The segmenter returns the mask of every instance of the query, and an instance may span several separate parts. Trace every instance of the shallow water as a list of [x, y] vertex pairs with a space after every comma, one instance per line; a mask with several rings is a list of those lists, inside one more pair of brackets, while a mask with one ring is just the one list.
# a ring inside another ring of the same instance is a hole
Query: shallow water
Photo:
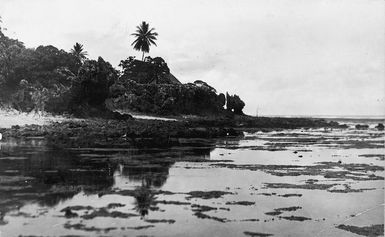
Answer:
[[246, 236], [247, 232], [255, 232], [280, 236], [358, 236], [350, 232], [335, 227], [341, 224], [359, 226], [367, 226], [384, 223], [384, 133], [374, 129], [366, 130], [295, 130], [265, 133], [246, 134], [244, 139], [198, 140], [183, 140], [183, 145], [169, 148], [121, 149], [82, 148], [54, 149], [46, 145], [43, 140], [3, 141], [0, 145], [0, 236], [34, 235], [39, 236]]

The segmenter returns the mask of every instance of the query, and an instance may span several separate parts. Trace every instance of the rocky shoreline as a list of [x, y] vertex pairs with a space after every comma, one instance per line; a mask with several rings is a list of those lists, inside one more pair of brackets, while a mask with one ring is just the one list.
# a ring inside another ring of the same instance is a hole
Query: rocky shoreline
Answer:
[[48, 144], [53, 146], [72, 147], [115, 147], [168, 146], [180, 144], [178, 138], [205, 138], [203, 139], [230, 137], [242, 137], [245, 131], [267, 131], [287, 129], [306, 128], [342, 128], [346, 127], [335, 122], [330, 122], [320, 119], [294, 118], [277, 118], [241, 116], [237, 116], [232, 118], [224, 117], [203, 117], [185, 118], [175, 121], [148, 120], [136, 119], [115, 120], [115, 119], [99, 119], [92, 118], [80, 120], [68, 120], [59, 122], [55, 122], [45, 125], [30, 125], [20, 126], [16, 125], [9, 128], [4, 128], [0, 129], [4, 140], [17, 138], [18, 139], [41, 138], [46, 140]]

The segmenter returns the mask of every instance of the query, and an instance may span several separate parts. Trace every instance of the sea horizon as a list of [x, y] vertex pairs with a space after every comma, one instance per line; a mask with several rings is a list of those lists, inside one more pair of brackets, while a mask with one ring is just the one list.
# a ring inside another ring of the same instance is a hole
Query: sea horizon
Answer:
[[317, 118], [334, 119], [332, 118], [339, 119], [385, 119], [385, 115], [258, 115], [258, 117], [276, 117], [295, 118], [293, 117], [300, 118]]

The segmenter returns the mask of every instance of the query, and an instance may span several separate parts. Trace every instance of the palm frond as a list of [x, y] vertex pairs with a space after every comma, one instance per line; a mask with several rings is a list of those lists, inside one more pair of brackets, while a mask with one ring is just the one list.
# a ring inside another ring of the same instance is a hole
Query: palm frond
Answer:
[[136, 27], [136, 32], [131, 34], [132, 35], [136, 37], [136, 39], [132, 42], [131, 46], [133, 46], [135, 50], [141, 51], [147, 53], [149, 52], [151, 44], [156, 46], [158, 45], [154, 42], [157, 40], [156, 36], [158, 36], [158, 32], [154, 32], [156, 28], [149, 28], [149, 24], [147, 22], [143, 21], [141, 24]]
[[81, 61], [87, 57], [88, 53], [87, 51], [84, 51], [83, 45], [79, 43], [75, 43], [75, 44], [71, 50], [70, 49], [70, 53], [77, 57], [80, 61]]

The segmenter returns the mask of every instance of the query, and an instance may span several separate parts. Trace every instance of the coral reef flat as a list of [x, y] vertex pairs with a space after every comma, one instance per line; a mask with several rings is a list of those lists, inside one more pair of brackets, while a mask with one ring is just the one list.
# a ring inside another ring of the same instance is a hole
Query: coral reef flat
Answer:
[[[18, 236], [27, 233], [33, 236], [56, 236], [58, 232], [66, 236], [203, 236], [207, 233], [216, 233], [221, 236], [357, 236], [383, 236], [384, 162], [382, 158], [385, 134], [368, 121], [368, 129], [357, 129], [354, 124], [343, 126], [322, 120], [261, 118], [252, 122], [246, 122], [250, 117], [226, 119], [192, 118], [178, 117], [171, 121], [130, 119], [126, 120], [89, 119], [83, 120], [54, 122], [43, 125], [16, 126], [1, 129], [4, 138], [0, 141], [0, 231], [5, 236]], [[261, 127], [248, 127], [247, 123], [257, 124]], [[310, 126], [304, 126], [303, 120]]]

